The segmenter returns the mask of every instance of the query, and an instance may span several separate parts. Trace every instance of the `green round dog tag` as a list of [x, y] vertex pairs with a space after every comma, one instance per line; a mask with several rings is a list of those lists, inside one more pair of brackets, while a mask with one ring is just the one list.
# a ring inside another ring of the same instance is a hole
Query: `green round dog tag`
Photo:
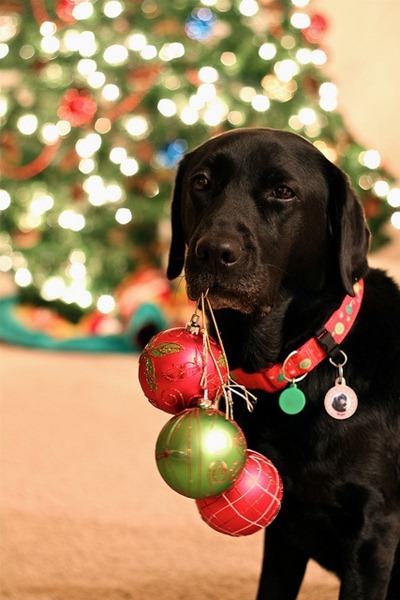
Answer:
[[304, 394], [293, 382], [289, 388], [285, 389], [280, 395], [279, 400], [279, 405], [282, 411], [287, 414], [292, 415], [300, 413], [303, 409], [306, 403], [306, 399]]

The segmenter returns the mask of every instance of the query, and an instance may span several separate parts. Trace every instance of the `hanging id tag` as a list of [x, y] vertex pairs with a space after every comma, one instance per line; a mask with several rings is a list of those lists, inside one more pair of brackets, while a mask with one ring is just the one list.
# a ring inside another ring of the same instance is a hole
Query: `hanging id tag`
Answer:
[[335, 381], [335, 385], [326, 393], [324, 401], [325, 409], [330, 416], [336, 419], [341, 420], [349, 418], [356, 412], [358, 405], [358, 401], [357, 396], [353, 389], [346, 385], [345, 377], [338, 377]]
[[294, 381], [293, 381], [290, 386], [282, 392], [279, 397], [279, 405], [282, 411], [287, 414], [292, 415], [300, 413], [303, 409], [306, 403], [306, 398], [303, 392], [299, 389], [297, 387]]

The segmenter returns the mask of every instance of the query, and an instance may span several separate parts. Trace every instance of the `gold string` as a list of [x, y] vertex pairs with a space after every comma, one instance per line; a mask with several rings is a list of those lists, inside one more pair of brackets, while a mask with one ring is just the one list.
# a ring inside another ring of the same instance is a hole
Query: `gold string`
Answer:
[[[210, 354], [221, 383], [221, 388], [225, 401], [225, 415], [226, 419], [233, 420], [233, 402], [232, 393], [236, 394], [245, 400], [247, 408], [250, 412], [253, 410], [253, 403], [257, 402], [257, 398], [252, 394], [242, 385], [237, 383], [230, 375], [229, 365], [222, 339], [220, 335], [214, 313], [210, 302], [208, 298], [208, 289], [200, 298], [201, 309], [203, 316], [203, 327], [204, 357], [204, 369], [201, 384], [204, 388], [205, 392], [204, 396], [206, 401], [208, 400], [207, 379], [207, 364], [208, 356]], [[227, 369], [228, 373], [228, 378], [226, 384], [221, 373], [217, 360], [212, 351], [210, 339], [205, 322], [205, 302], [207, 302], [207, 306], [213, 323], [216, 334]], [[213, 405], [217, 408], [219, 399], [217, 396]]]

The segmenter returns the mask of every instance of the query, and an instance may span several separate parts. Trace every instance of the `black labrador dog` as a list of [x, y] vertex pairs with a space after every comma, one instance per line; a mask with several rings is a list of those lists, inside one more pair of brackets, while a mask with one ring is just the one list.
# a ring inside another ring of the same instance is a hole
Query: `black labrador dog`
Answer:
[[[244, 430], [249, 448], [263, 453], [274, 462], [283, 479], [284, 497], [280, 514], [266, 530], [264, 558], [258, 600], [292, 600], [296, 597], [310, 557], [338, 575], [341, 581], [340, 600], [400, 600], [400, 291], [384, 272], [368, 268], [367, 257], [369, 234], [361, 207], [342, 171], [326, 159], [313, 145], [294, 133], [258, 128], [231, 131], [211, 139], [184, 157], [178, 169], [172, 206], [172, 238], [167, 277], [176, 278], [185, 266], [188, 296], [195, 301], [207, 290], [230, 364], [239, 381], [256, 382], [254, 392], [258, 399], [251, 413], [235, 401], [235, 417]], [[294, 407], [282, 407], [281, 392], [275, 385], [296, 389]], [[280, 365], [281, 381], [263, 382], [276, 364]], [[318, 355], [318, 361], [301, 354], [307, 342]], [[305, 395], [305, 407], [298, 406], [298, 389]], [[352, 405], [346, 414], [346, 399]], [[295, 365], [297, 352], [302, 362]]]

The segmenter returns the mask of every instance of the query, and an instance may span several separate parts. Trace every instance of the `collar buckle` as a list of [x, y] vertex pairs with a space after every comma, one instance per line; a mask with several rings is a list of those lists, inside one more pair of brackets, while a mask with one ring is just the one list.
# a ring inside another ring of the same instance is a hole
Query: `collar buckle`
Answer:
[[336, 363], [340, 362], [340, 360], [342, 353], [339, 346], [329, 331], [323, 327], [316, 331], [315, 337], [319, 343], [324, 349], [330, 358]]

